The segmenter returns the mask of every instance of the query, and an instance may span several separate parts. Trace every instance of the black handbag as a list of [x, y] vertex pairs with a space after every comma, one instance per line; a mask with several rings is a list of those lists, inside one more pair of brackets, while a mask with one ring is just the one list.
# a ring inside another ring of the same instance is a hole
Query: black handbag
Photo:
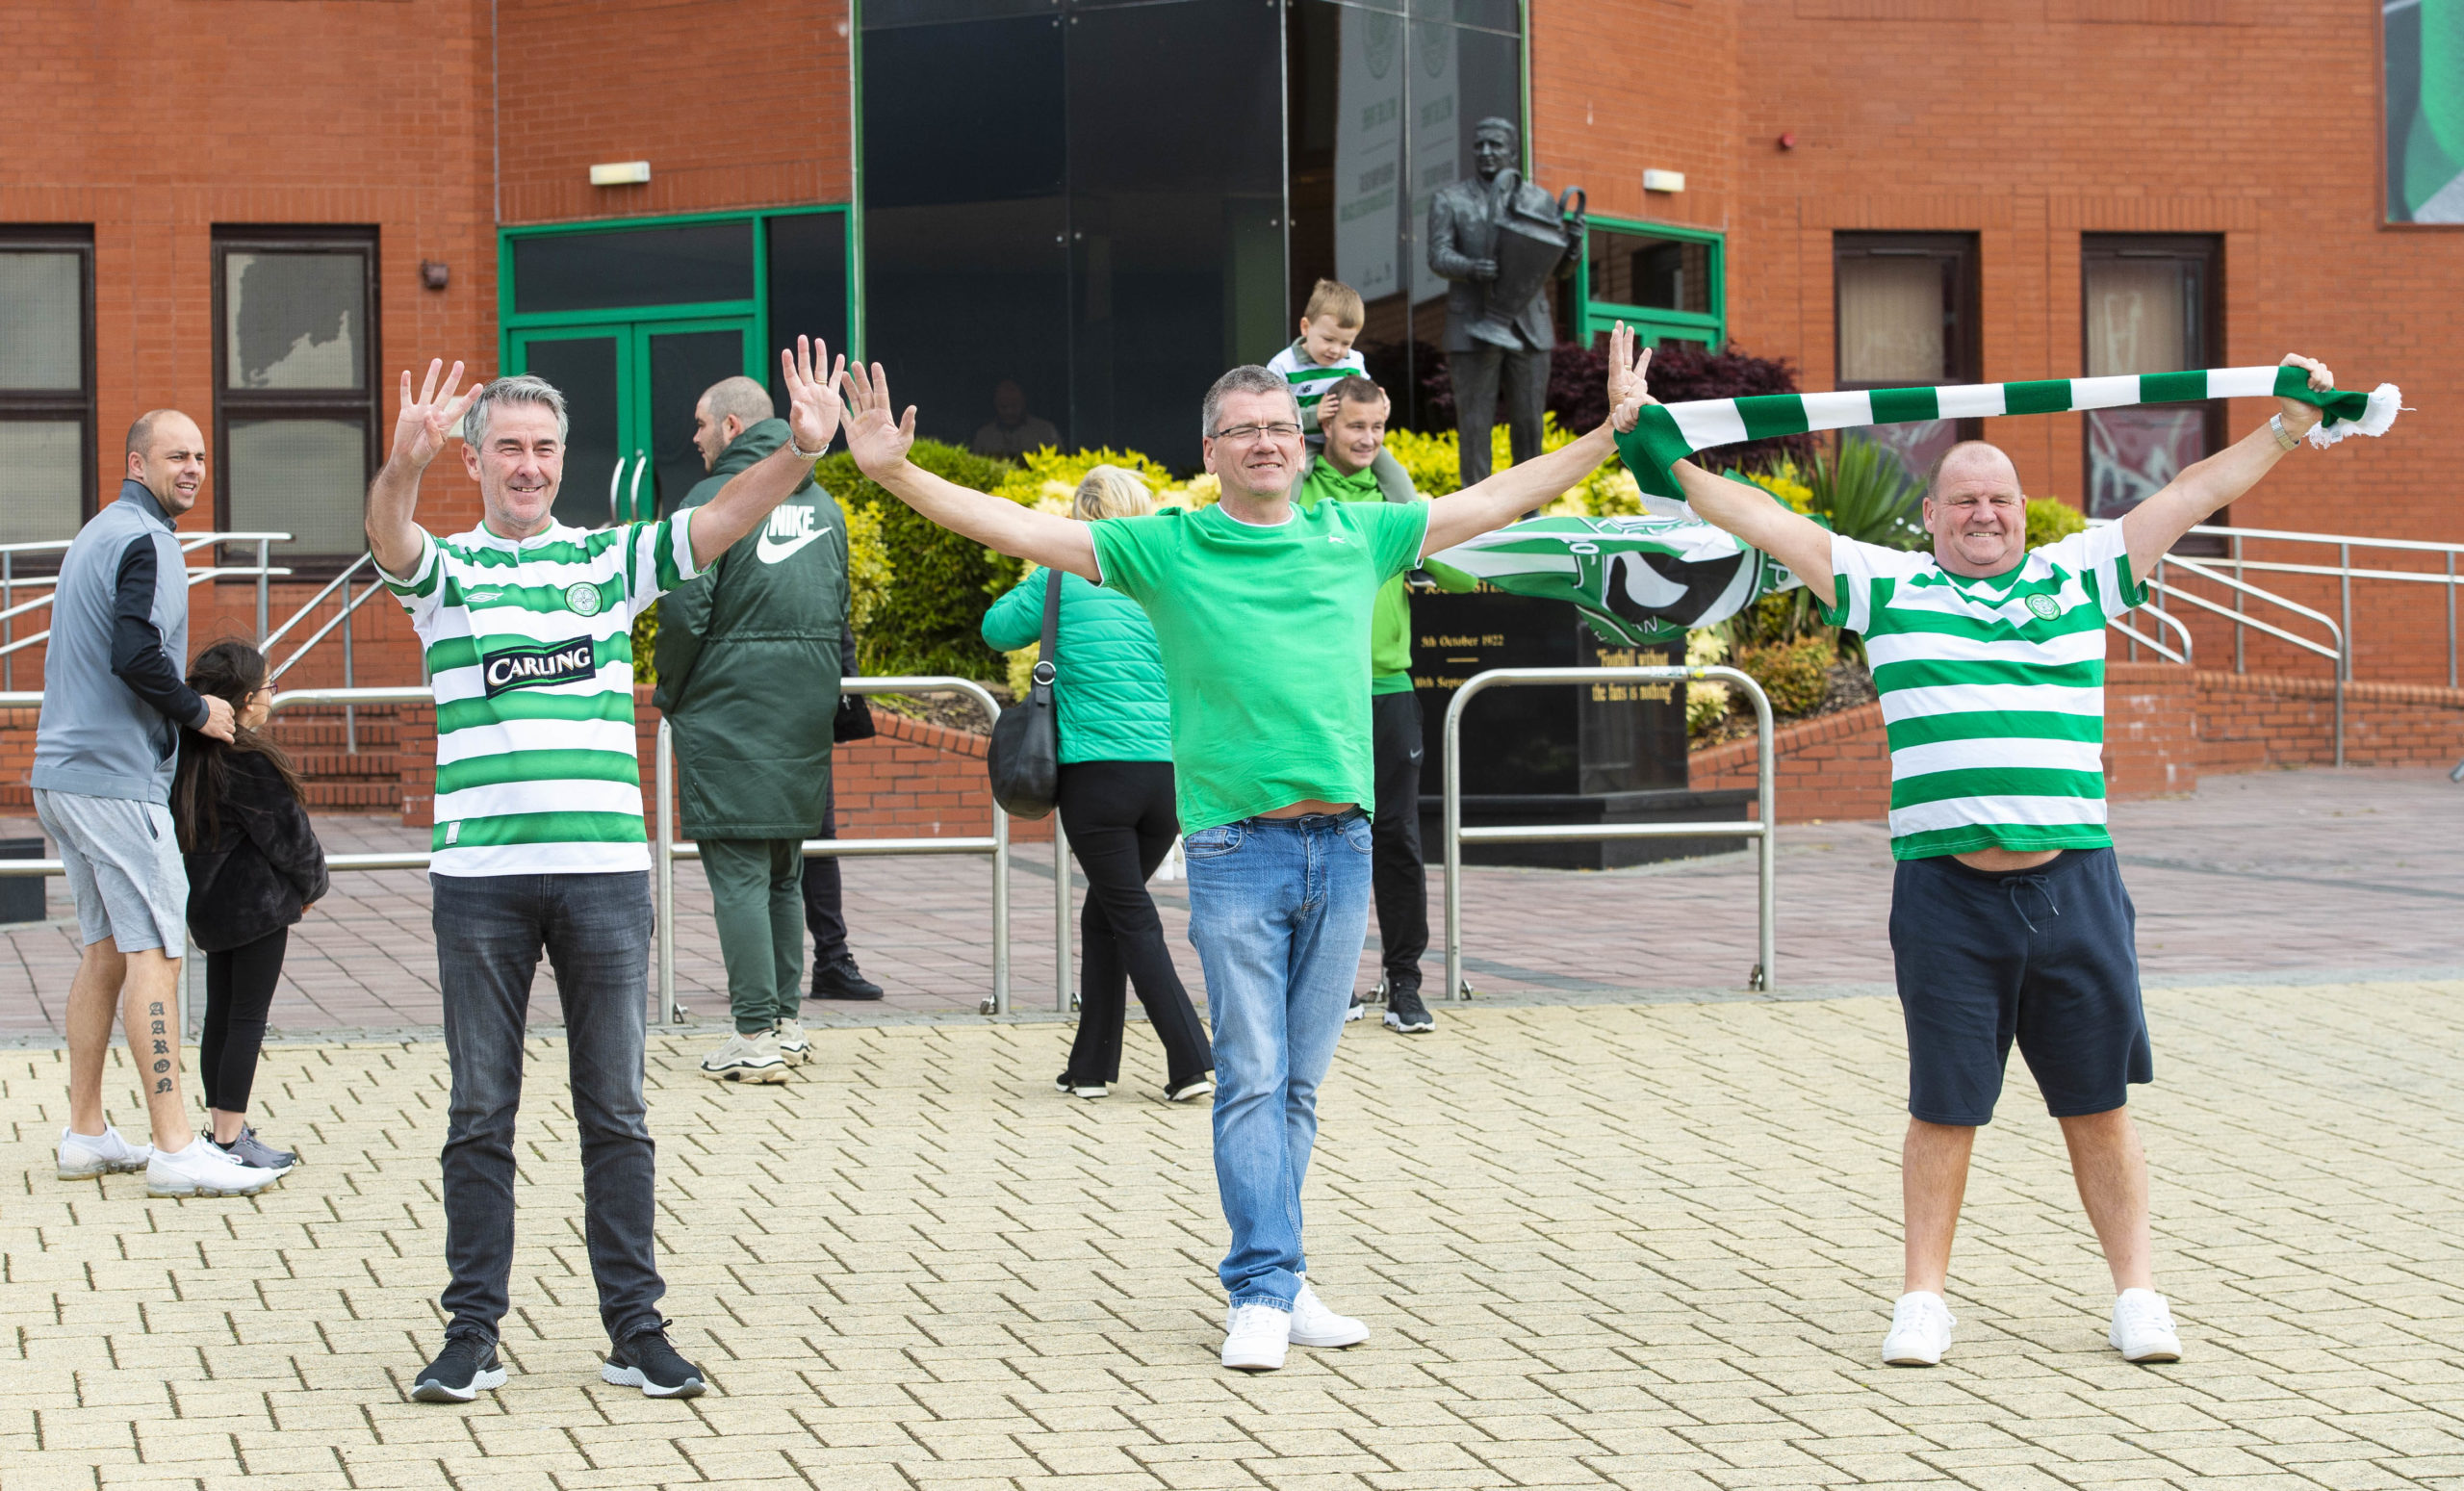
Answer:
[[993, 798], [1006, 812], [1016, 818], [1040, 819], [1052, 813], [1058, 798], [1058, 726], [1053, 685], [1057, 673], [1058, 624], [1064, 575], [1059, 570], [1046, 570], [1047, 590], [1040, 653], [1028, 697], [1003, 711], [994, 724], [988, 755], [988, 768]]

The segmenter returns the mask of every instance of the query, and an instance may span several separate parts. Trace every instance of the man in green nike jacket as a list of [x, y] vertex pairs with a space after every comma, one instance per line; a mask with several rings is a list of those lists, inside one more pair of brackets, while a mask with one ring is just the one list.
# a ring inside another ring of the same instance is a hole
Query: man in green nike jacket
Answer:
[[[808, 1050], [799, 1018], [805, 925], [801, 843], [821, 832], [829, 806], [831, 758], [848, 590], [846, 526], [838, 504], [808, 476], [760, 527], [707, 565], [702, 578], [667, 595], [659, 607], [654, 702], [672, 724], [679, 772], [681, 831], [698, 843], [712, 899], [736, 1032], [701, 1065], [715, 1081], [779, 1082]], [[697, 406], [697, 439], [711, 473], [683, 498], [684, 508], [707, 501], [734, 476], [779, 449], [790, 434], [761, 384], [739, 375], [711, 386]]]
[[[1379, 931], [1386, 993], [1385, 1026], [1408, 1035], [1432, 1030], [1434, 1019], [1421, 996], [1421, 963], [1428, 943], [1425, 870], [1420, 835], [1420, 783], [1424, 753], [1423, 717], [1411, 675], [1411, 608], [1402, 575], [1386, 579], [1374, 597], [1372, 623], [1372, 711], [1375, 806], [1373, 817], [1373, 892]], [[1392, 501], [1374, 473], [1392, 405], [1382, 387], [1356, 373], [1329, 383], [1318, 409], [1326, 443], [1304, 476], [1297, 501], [1305, 507], [1322, 500], [1368, 502]], [[1364, 1009], [1356, 992], [1348, 1019], [1358, 1018]]]

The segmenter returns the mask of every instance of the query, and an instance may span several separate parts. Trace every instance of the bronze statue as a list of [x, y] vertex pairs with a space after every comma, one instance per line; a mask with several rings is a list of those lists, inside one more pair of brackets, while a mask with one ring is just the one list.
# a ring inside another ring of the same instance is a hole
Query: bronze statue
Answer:
[[1541, 454], [1543, 409], [1555, 329], [1545, 293], [1551, 282], [1570, 276], [1578, 261], [1583, 224], [1580, 192], [1569, 190], [1570, 209], [1512, 169], [1520, 132], [1506, 119], [1489, 116], [1475, 124], [1473, 149], [1477, 179], [1452, 182], [1431, 197], [1428, 226], [1429, 269], [1450, 282], [1444, 338], [1460, 438], [1459, 476], [1467, 487], [1491, 474], [1491, 440], [1502, 385], [1513, 461], [1518, 464]]

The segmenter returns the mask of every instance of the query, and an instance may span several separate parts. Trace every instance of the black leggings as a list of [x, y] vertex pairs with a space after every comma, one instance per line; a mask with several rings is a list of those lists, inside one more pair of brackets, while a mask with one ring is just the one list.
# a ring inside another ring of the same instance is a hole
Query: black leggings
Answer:
[[223, 1112], [245, 1114], [266, 1029], [270, 1001], [281, 973], [289, 931], [283, 928], [231, 950], [206, 953], [206, 1004], [199, 1045], [199, 1073], [207, 1108]]
[[1118, 1079], [1126, 986], [1132, 983], [1168, 1057], [1168, 1084], [1177, 1087], [1213, 1068], [1210, 1043], [1168, 951], [1157, 911], [1144, 886], [1178, 835], [1171, 763], [1168, 761], [1090, 761], [1060, 766], [1058, 807], [1062, 824], [1090, 885], [1082, 917], [1081, 1006], [1078, 1028], [1065, 1075], [1084, 1083], [1112, 1083]]

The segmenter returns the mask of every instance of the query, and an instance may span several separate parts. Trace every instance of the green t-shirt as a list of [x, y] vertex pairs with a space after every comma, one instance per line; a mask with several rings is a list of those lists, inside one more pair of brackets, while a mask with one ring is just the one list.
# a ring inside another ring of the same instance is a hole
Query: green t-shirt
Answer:
[[[1411, 609], [1402, 576], [1398, 575], [1381, 585], [1374, 602], [1371, 640], [1373, 695], [1411, 692]], [[1305, 476], [1297, 501], [1310, 505], [1326, 499], [1349, 502], [1381, 502], [1387, 501], [1372, 467], [1346, 476], [1321, 454], [1314, 460]]]
[[1427, 526], [1427, 505], [1318, 501], [1274, 527], [1245, 526], [1213, 506], [1194, 511], [1168, 507], [1150, 516], [1102, 520], [1091, 525], [1103, 584], [1138, 600], [1155, 625], [1168, 687], [1178, 814], [1186, 835], [1308, 800], [1356, 804], [1374, 802], [1371, 715], [1371, 618], [1379, 586], [1418, 563]]

